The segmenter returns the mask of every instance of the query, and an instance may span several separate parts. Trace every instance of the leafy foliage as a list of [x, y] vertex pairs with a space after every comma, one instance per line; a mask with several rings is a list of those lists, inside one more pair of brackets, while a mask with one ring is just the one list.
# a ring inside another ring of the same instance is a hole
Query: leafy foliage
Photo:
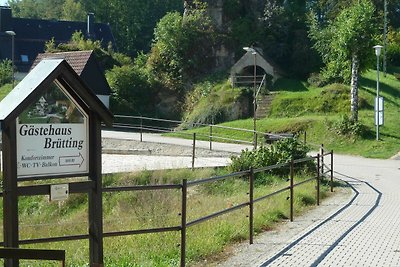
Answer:
[[168, 12], [181, 11], [183, 7], [181, 0], [137, 0], [133, 1], [119, 0], [81, 0], [82, 4], [87, 12], [94, 12], [98, 21], [106, 22], [110, 23], [120, 51], [133, 57], [140, 51], [148, 51], [152, 41], [154, 28], [158, 21]]
[[185, 101], [184, 127], [195, 123], [212, 124], [239, 119], [248, 116], [248, 112], [246, 108], [250, 93], [246, 88], [232, 88], [230, 84], [225, 78], [214, 82], [206, 81], [195, 85], [193, 90], [191, 92], [187, 93]]
[[367, 128], [359, 122], [356, 122], [350, 119], [348, 115], [344, 114], [339, 120], [332, 122], [326, 121], [327, 125], [329, 129], [339, 135], [350, 137], [359, 137], [366, 136], [367, 132]]
[[[307, 146], [301, 143], [297, 139], [291, 138], [286, 138], [276, 142], [276, 143], [269, 147], [263, 146], [253, 151], [247, 150], [243, 150], [240, 156], [235, 156], [231, 157], [231, 162], [229, 169], [234, 172], [248, 170], [251, 168], [259, 168], [277, 164], [284, 163], [297, 159], [305, 158], [309, 149]], [[279, 168], [263, 173], [257, 173], [255, 179], [256, 183], [260, 184], [271, 183], [271, 174], [280, 175], [288, 174], [288, 169]]]
[[214, 43], [216, 38], [211, 20], [207, 15], [204, 7], [200, 7], [191, 11], [184, 17], [177, 12], [169, 13], [161, 19], [156, 28], [154, 41], [149, 58], [148, 64], [156, 78], [168, 88], [172, 90], [183, 90], [184, 84], [208, 72], [212, 66], [213, 61], [210, 55], [209, 47]]
[[106, 72], [106, 77], [112, 91], [111, 101], [111, 107], [113, 111], [119, 114], [148, 114], [152, 111], [153, 103], [153, 97], [154, 93], [153, 90], [154, 86], [150, 76], [146, 72], [146, 71], [136, 65], [123, 65], [121, 66], [115, 66], [110, 70]]
[[12, 78], [12, 73], [13, 65], [11, 61], [12, 60], [2, 60], [0, 63], [0, 87], [3, 86], [3, 85], [11, 82], [13, 77]]
[[320, 54], [325, 65], [322, 74], [326, 81], [331, 82], [349, 82], [351, 75], [351, 63], [354, 54], [360, 59], [360, 71], [365, 70], [369, 65], [369, 58], [371, 58], [371, 48], [373, 44], [375, 34], [378, 27], [374, 26], [375, 21], [374, 12], [374, 6], [370, 0], [361, 0], [352, 6], [341, 11], [338, 16], [325, 27], [321, 27], [316, 14], [312, 14], [309, 19], [310, 25], [309, 37], [315, 42], [314, 47]]
[[60, 43], [60, 44], [56, 46], [54, 38], [53, 38], [45, 43], [45, 52], [53, 53], [56, 52], [77, 51], [90, 50], [102, 50], [101, 43], [98, 39], [94, 41], [90, 39], [86, 39], [81, 31], [79, 31], [72, 34], [71, 39], [68, 43]]
[[400, 65], [400, 31], [392, 28], [390, 28], [388, 34], [387, 39], [388, 37], [387, 55], [387, 59], [389, 63], [396, 66]]

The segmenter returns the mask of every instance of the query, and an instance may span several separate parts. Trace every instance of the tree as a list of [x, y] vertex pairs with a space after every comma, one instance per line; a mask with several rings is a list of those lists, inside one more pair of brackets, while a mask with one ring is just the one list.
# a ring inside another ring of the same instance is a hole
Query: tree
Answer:
[[106, 77], [112, 91], [111, 100], [111, 109], [119, 114], [137, 114], [144, 115], [149, 114], [154, 115], [154, 105], [153, 98], [154, 94], [153, 89], [155, 88], [150, 77], [146, 71], [137, 64], [133, 65], [115, 66], [106, 72]]
[[140, 51], [149, 51], [153, 36], [153, 31], [156, 24], [167, 12], [174, 11], [181, 11], [183, 7], [182, 0], [137, 0], [133, 1], [119, 0], [81, 0], [82, 4], [87, 11], [94, 12], [96, 16], [96, 20], [109, 23], [117, 42], [120, 51], [134, 57]]
[[179, 12], [169, 13], [161, 19], [156, 28], [154, 41], [148, 62], [149, 67], [160, 82], [170, 89], [177, 91], [182, 90], [184, 84], [191, 81], [208, 72], [213, 66], [212, 48], [216, 39], [216, 35], [211, 20], [207, 15], [204, 6], [191, 11], [183, 17]]
[[376, 20], [374, 16], [374, 4], [369, 0], [359, 0], [349, 7], [340, 12], [338, 16], [325, 27], [320, 26], [315, 15], [310, 18], [310, 25], [309, 36], [315, 42], [314, 47], [320, 54], [325, 65], [322, 71], [322, 75], [327, 82], [337, 81], [338, 82], [350, 82], [351, 86], [351, 117], [352, 121], [358, 121], [358, 79], [361, 71], [365, 70], [368, 66], [370, 56], [374, 38], [377, 28], [375, 24]]
[[46, 19], [60, 19], [62, 16], [62, 10], [65, 0], [9, 0], [8, 2], [13, 11], [14, 16], [19, 17], [27, 18]]
[[65, 0], [65, 2], [62, 9], [62, 18], [63, 20], [74, 21], [85, 21], [87, 12], [84, 9], [80, 1], [72, 0]]

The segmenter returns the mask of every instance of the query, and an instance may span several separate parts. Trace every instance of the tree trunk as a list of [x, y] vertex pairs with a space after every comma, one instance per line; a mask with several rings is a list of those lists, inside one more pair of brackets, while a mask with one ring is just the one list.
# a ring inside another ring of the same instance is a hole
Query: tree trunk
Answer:
[[353, 53], [352, 58], [352, 65], [351, 86], [351, 117], [352, 121], [357, 122], [358, 120], [358, 89], [359, 69], [359, 60], [357, 55]]

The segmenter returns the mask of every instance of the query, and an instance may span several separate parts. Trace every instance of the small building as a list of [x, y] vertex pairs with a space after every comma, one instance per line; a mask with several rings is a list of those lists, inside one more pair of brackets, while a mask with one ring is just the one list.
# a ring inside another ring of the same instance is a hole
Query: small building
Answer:
[[261, 84], [264, 74], [271, 76], [272, 83], [276, 81], [281, 76], [281, 72], [277, 66], [270, 60], [268, 60], [264, 57], [262, 49], [254, 47], [250, 49], [233, 65], [231, 69], [230, 76], [231, 82], [233, 87], [237, 86], [246, 85], [250, 85], [254, 83], [254, 79], [256, 79], [256, 84]]
[[77, 51], [54, 53], [42, 53], [37, 56], [32, 65], [32, 69], [37, 65], [44, 59], [65, 59], [66, 61], [103, 103], [109, 109], [109, 99], [111, 94], [111, 90], [109, 85], [104, 75], [104, 71], [100, 67], [92, 50], [87, 51]]
[[115, 40], [111, 30], [110, 25], [103, 23], [94, 23], [94, 13], [89, 13], [86, 22], [51, 20], [19, 18], [13, 17], [11, 8], [6, 6], [0, 6], [0, 60], [8, 59], [12, 59], [12, 37], [5, 32], [12, 31], [15, 33], [14, 40], [14, 60], [17, 71], [16, 76], [18, 80], [22, 79], [30, 69], [37, 55], [44, 52], [45, 43], [53, 38], [56, 45], [60, 43], [66, 43], [70, 41], [71, 37], [74, 32], [82, 32], [86, 38], [90, 38], [94, 40], [100, 40], [103, 47], [107, 48], [110, 42], [115, 49], [116, 47]]

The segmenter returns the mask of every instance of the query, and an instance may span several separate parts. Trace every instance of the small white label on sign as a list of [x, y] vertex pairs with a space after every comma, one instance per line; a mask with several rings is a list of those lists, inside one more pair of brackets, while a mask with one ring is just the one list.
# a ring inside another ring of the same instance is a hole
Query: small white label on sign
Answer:
[[60, 201], [65, 200], [68, 198], [69, 192], [69, 188], [68, 184], [59, 184], [55, 185], [51, 185], [50, 188], [50, 201]]

